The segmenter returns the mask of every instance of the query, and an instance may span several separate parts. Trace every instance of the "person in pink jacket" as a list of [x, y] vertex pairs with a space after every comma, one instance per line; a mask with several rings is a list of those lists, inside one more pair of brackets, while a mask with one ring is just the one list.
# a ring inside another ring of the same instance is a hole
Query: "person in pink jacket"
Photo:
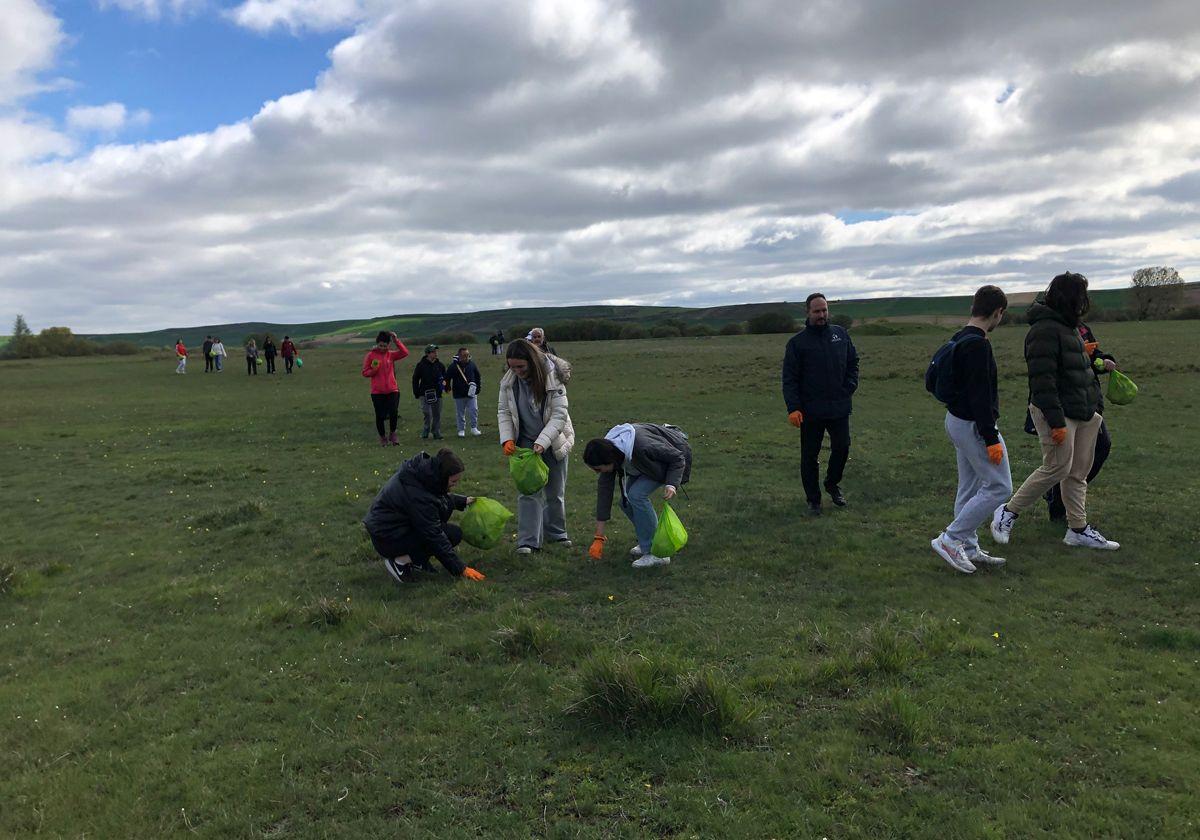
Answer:
[[[376, 344], [364, 357], [362, 375], [370, 380], [372, 401], [374, 405], [376, 428], [381, 446], [399, 445], [396, 431], [398, 416], [399, 390], [395, 375], [394, 363], [408, 357], [409, 351], [394, 332], [380, 331], [377, 336]], [[390, 436], [385, 436], [384, 423], [385, 418], [390, 425]], [[391, 343], [395, 344], [396, 350], [389, 349]]]

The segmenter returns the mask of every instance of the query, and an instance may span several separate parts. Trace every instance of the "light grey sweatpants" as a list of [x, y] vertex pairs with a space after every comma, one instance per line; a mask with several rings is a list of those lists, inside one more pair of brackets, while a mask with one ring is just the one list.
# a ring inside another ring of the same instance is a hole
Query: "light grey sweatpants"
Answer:
[[[1013, 489], [1007, 447], [1000, 465], [993, 465], [988, 458], [987, 446], [972, 421], [963, 420], [947, 412], [945, 422], [946, 431], [956, 450], [958, 474], [958, 486], [954, 508], [955, 519], [945, 528], [947, 536], [963, 543], [968, 557], [978, 550], [977, 528], [991, 518], [995, 509], [1008, 500]], [[999, 442], [1005, 444], [1002, 435]]]
[[423, 437], [431, 434], [435, 436], [441, 436], [441, 400], [440, 398], [432, 402], [427, 402], [423, 399], [419, 400], [420, 405], [423, 417]]
[[541, 548], [544, 540], [557, 541], [568, 539], [565, 520], [565, 490], [567, 478], [568, 459], [558, 460], [549, 450], [541, 456], [550, 469], [547, 485], [535, 495], [519, 495], [517, 505], [518, 531], [517, 547]]

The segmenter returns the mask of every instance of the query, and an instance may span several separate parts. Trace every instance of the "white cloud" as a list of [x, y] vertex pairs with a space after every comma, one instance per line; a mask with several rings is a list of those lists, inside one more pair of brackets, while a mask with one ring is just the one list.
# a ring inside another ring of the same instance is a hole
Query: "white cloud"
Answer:
[[76, 106], [68, 109], [66, 119], [68, 127], [76, 131], [87, 131], [114, 134], [129, 125], [144, 125], [150, 120], [150, 114], [142, 109], [129, 113], [123, 103], [111, 102], [100, 106]]
[[38, 0], [6, 0], [0, 19], [0, 107], [39, 88], [36, 75], [51, 66], [56, 54], [64, 39], [60, 23]]
[[171, 15], [178, 17], [199, 11], [209, 6], [212, 0], [98, 0], [100, 9], [116, 8], [154, 20], [159, 19], [165, 15]]
[[268, 31], [278, 27], [294, 31], [305, 30], [324, 31], [337, 29], [352, 25], [368, 18], [371, 12], [385, 9], [389, 4], [383, 0], [245, 0], [241, 4], [229, 11], [228, 15], [240, 25], [258, 31]]

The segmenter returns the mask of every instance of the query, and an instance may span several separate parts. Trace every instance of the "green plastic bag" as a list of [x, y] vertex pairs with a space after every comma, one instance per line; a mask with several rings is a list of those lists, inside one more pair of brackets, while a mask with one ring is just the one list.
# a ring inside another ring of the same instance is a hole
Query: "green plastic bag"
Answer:
[[503, 538], [507, 522], [515, 515], [498, 502], [485, 497], [476, 497], [474, 501], [466, 510], [461, 520], [464, 541], [477, 548], [490, 549], [499, 544]]
[[549, 468], [541, 456], [531, 449], [518, 447], [509, 460], [510, 473], [519, 492], [524, 495], [531, 495], [538, 492], [547, 484], [549, 476]]
[[256, 365], [263, 365], [264, 361], [263, 357], [260, 356], [255, 359]]
[[1110, 402], [1117, 405], [1128, 405], [1137, 397], [1138, 387], [1130, 378], [1119, 371], [1114, 370], [1109, 373], [1109, 379], [1107, 391], [1107, 397]]
[[651, 553], [657, 557], [670, 557], [686, 545], [688, 538], [688, 534], [682, 523], [669, 504], [664, 502], [663, 510], [658, 522], [651, 546]]
[[302, 358], [301, 358], [297, 356], [295, 358], [295, 362], [296, 366], [301, 367], [303, 367], [303, 363]]

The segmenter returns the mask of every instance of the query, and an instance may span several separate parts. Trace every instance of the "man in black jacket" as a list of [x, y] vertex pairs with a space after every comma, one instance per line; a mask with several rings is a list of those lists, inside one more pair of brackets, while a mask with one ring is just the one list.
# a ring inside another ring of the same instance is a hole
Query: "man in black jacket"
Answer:
[[839, 487], [850, 448], [849, 416], [852, 410], [851, 399], [858, 386], [859, 372], [858, 355], [846, 330], [830, 323], [828, 303], [823, 293], [813, 293], [806, 300], [806, 327], [788, 342], [782, 366], [782, 389], [790, 423], [801, 430], [801, 477], [808, 503], [810, 516], [822, 513], [818, 458], [826, 432], [829, 434], [831, 451], [824, 486], [834, 504], [840, 507], [847, 503]]
[[410, 459], [384, 484], [363, 521], [373, 545], [382, 558], [389, 574], [399, 583], [410, 582], [413, 566], [432, 572], [428, 558], [435, 555], [450, 574], [480, 581], [484, 576], [464, 564], [455, 551], [463, 536], [462, 528], [449, 522], [452, 511], [465, 509], [475, 499], [448, 492], [458, 483], [465, 469], [462, 461], [450, 449], [441, 449], [435, 457], [423, 452]]
[[414, 396], [419, 402], [423, 416], [423, 425], [422, 438], [432, 437], [436, 440], [442, 439], [440, 426], [441, 418], [441, 397], [447, 387], [446, 368], [438, 359], [438, 345], [430, 344], [425, 347], [424, 357], [415, 365], [412, 377], [412, 388]]
[[214, 367], [212, 352], [212, 348], [214, 343], [212, 336], [206, 336], [202, 346], [202, 351], [205, 363], [205, 367], [204, 372], [209, 372], [213, 371]]
[[951, 339], [952, 347], [942, 364], [950, 364], [953, 387], [946, 401], [945, 429], [956, 450], [958, 473], [958, 487], [954, 507], [954, 520], [931, 543], [931, 548], [951, 567], [962, 573], [973, 573], [980, 564], [1003, 566], [1005, 559], [990, 555], [979, 546], [977, 528], [989, 520], [997, 505], [1008, 499], [1012, 491], [1010, 467], [1003, 440], [998, 430], [999, 404], [996, 364], [988, 336], [1001, 322], [1008, 304], [1006, 294], [996, 286], [986, 285], [975, 292], [970, 319]]
[[477, 395], [482, 386], [481, 374], [477, 365], [472, 361], [470, 351], [463, 346], [458, 351], [454, 359], [449, 366], [446, 374], [456, 408], [457, 437], [465, 437], [468, 423], [472, 436], [480, 436], [481, 432], [478, 427], [478, 412]]

